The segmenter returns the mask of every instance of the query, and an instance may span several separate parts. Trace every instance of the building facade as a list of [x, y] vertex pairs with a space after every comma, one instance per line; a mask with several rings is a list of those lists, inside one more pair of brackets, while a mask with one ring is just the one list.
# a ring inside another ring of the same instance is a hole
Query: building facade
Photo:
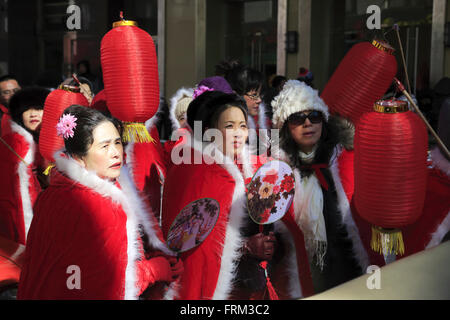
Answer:
[[[392, 31], [392, 26], [398, 23], [412, 89], [416, 92], [431, 88], [444, 76], [450, 77], [450, 0], [229, 0], [95, 0], [0, 0], [0, 74], [13, 73], [25, 84], [41, 84], [53, 87], [76, 70], [77, 61], [86, 60], [90, 62], [92, 72], [102, 76], [99, 58], [100, 39], [119, 18], [119, 12], [123, 11], [126, 19], [138, 21], [139, 26], [151, 34], [158, 49], [161, 95], [168, 98], [181, 86], [192, 87], [203, 78], [214, 74], [216, 64], [222, 60], [236, 59], [263, 72], [268, 78], [276, 73], [295, 79], [301, 67], [311, 70], [314, 75], [314, 86], [321, 91], [339, 63], [353, 44], [378, 37], [387, 40], [396, 50], [400, 48], [396, 33]], [[369, 29], [367, 21], [377, 18], [368, 8], [374, 5], [380, 9], [380, 28]], [[80, 28], [69, 29], [74, 12], [67, 9], [74, 5], [79, 8]], [[404, 73], [399, 50], [397, 50], [400, 78]]]

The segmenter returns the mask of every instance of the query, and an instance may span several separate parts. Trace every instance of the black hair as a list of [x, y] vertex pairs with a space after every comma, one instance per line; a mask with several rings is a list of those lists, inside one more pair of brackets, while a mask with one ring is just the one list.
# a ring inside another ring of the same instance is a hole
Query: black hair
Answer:
[[1, 82], [12, 80], [16, 80], [17, 82], [17, 78], [13, 75], [11, 74], [7, 74], [0, 77], [0, 82]]
[[[328, 122], [324, 120], [322, 123], [322, 133], [318, 143], [318, 147], [313, 162], [317, 164], [328, 164], [333, 154], [335, 148], [342, 139], [342, 133], [339, 126], [337, 118], [330, 116]], [[303, 163], [299, 155], [299, 147], [292, 137], [289, 128], [289, 121], [286, 120], [280, 132], [280, 146], [288, 155], [293, 166], [297, 168], [301, 169], [303, 165], [308, 165]], [[311, 170], [301, 170], [302, 174], [309, 175], [314, 171]]]
[[207, 128], [214, 128], [217, 126], [217, 122], [222, 112], [231, 107], [237, 107], [242, 111], [246, 120], [248, 116], [248, 110], [245, 101], [239, 96], [235, 94], [228, 94], [218, 91], [206, 91], [191, 102], [187, 110], [187, 121], [190, 127], [194, 130], [194, 121], [202, 121], [202, 133], [204, 133]]
[[[93, 92], [93, 86], [92, 82], [88, 79], [84, 77], [80, 76], [77, 76], [78, 79], [81, 84], [88, 84], [89, 88], [90, 88], [91, 92]], [[71, 86], [77, 86], [78, 88], [78, 83], [77, 81], [73, 79], [69, 84]]]
[[83, 60], [79, 61], [76, 65], [78, 71], [80, 69], [78, 68], [82, 65], [84, 65], [86, 69], [86, 73], [90, 73], [90, 64], [88, 60]]
[[225, 79], [228, 81], [234, 92], [241, 96], [253, 90], [258, 91], [263, 85], [263, 77], [262, 73], [256, 70], [242, 65], [238, 65], [238, 66], [232, 69], [225, 75]]
[[44, 107], [45, 101], [50, 92], [51, 91], [47, 89], [42, 87], [27, 87], [29, 88], [24, 88], [16, 92], [11, 98], [9, 102], [9, 110], [12, 120], [26, 129], [24, 125], [22, 116], [24, 112], [28, 111], [30, 109], [42, 110]]
[[282, 81], [287, 81], [287, 78], [284, 76], [278, 75], [274, 77], [272, 81], [271, 86], [274, 88], [279, 89], [279, 86], [284, 82]]
[[123, 127], [121, 122], [115, 118], [109, 117], [102, 113], [94, 109], [78, 105], [72, 105], [64, 110], [63, 115], [70, 114], [77, 118], [76, 123], [76, 127], [74, 130], [74, 137], [65, 139], [64, 140], [66, 152], [71, 156], [76, 156], [81, 158], [87, 155], [88, 150], [94, 141], [93, 132], [96, 127], [103, 122], [109, 121], [115, 126], [118, 131], [120, 136], [122, 136]]
[[215, 67], [215, 75], [217, 76], [221, 76], [225, 77], [231, 70], [237, 67], [242, 67], [242, 65], [239, 60], [235, 59], [230, 59], [232, 60], [225, 60], [218, 63]]

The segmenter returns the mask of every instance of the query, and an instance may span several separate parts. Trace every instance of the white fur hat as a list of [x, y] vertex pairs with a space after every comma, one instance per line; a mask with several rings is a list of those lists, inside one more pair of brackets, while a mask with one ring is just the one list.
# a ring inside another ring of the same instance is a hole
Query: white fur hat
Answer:
[[280, 129], [282, 128], [285, 122], [292, 114], [309, 110], [316, 110], [322, 112], [327, 122], [329, 118], [329, 111], [327, 106], [323, 100], [318, 96], [318, 91], [314, 89], [302, 82], [297, 80], [288, 80], [279, 95], [275, 97], [271, 104], [273, 109], [273, 124], [275, 128]]

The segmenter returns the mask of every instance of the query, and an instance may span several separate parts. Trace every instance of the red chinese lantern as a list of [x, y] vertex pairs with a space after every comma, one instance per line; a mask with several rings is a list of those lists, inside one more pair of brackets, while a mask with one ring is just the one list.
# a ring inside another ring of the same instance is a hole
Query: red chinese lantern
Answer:
[[352, 121], [354, 125], [364, 113], [372, 111], [373, 106], [376, 101], [380, 100], [389, 88], [397, 72], [397, 62], [393, 54], [394, 49], [385, 42], [374, 40], [372, 43], [364, 42], [354, 45], [341, 62], [325, 87], [321, 96], [329, 108], [331, 113], [340, 115]]
[[426, 127], [422, 120], [416, 114], [409, 110], [406, 101], [384, 100], [375, 103], [375, 111], [363, 115], [356, 126], [355, 143], [355, 205], [357, 210], [364, 219], [372, 224], [372, 237], [371, 246], [373, 250], [380, 253], [393, 252], [401, 255], [405, 252], [400, 228], [413, 224], [420, 217], [424, 203], [427, 178], [427, 160], [428, 138]]
[[[46, 99], [45, 104], [39, 139], [39, 149], [42, 156], [51, 163], [55, 162], [53, 156], [55, 152], [64, 147], [64, 142], [63, 138], [57, 135], [56, 126], [64, 110], [70, 106], [75, 104], [88, 107], [89, 103], [78, 87], [64, 85], [59, 88], [51, 92]], [[47, 168], [46, 173], [48, 173], [49, 168]]]
[[156, 114], [159, 104], [159, 88], [158, 67], [156, 51], [152, 37], [145, 31], [137, 27], [137, 22], [123, 20], [114, 23], [113, 28], [103, 38], [101, 42], [101, 60], [105, 90], [108, 101], [108, 108], [113, 116], [124, 122], [124, 141], [150, 142], [152, 140], [144, 125], [145, 121], [151, 118]]

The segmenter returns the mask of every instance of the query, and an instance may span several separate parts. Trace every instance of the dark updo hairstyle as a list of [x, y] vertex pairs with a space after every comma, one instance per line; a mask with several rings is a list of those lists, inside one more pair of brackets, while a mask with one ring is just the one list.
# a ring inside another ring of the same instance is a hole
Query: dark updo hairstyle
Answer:
[[42, 110], [44, 109], [45, 100], [50, 92], [48, 89], [40, 87], [31, 87], [27, 88], [24, 88], [15, 93], [11, 98], [9, 104], [9, 109], [12, 120], [18, 124], [26, 129], [23, 122], [23, 113], [31, 109]]
[[263, 77], [262, 73], [254, 69], [242, 65], [238, 65], [226, 72], [225, 79], [228, 81], [234, 92], [241, 96], [253, 90], [258, 91], [263, 85]]
[[242, 111], [246, 120], [248, 117], [247, 107], [245, 102], [242, 98], [235, 94], [228, 94], [218, 91], [206, 91], [191, 102], [187, 110], [187, 121], [190, 127], [194, 130], [194, 121], [202, 121], [202, 135], [207, 128], [216, 128], [219, 117], [224, 111], [231, 107], [237, 107]]
[[114, 125], [118, 131], [120, 136], [122, 136], [123, 127], [121, 122], [115, 118], [109, 117], [102, 113], [94, 109], [78, 105], [72, 105], [64, 110], [63, 115], [70, 114], [76, 118], [76, 127], [74, 130], [74, 136], [71, 138], [64, 139], [66, 153], [73, 157], [74, 156], [81, 158], [87, 155], [88, 150], [93, 143], [94, 139], [93, 132], [96, 127], [103, 122], [108, 121]]

